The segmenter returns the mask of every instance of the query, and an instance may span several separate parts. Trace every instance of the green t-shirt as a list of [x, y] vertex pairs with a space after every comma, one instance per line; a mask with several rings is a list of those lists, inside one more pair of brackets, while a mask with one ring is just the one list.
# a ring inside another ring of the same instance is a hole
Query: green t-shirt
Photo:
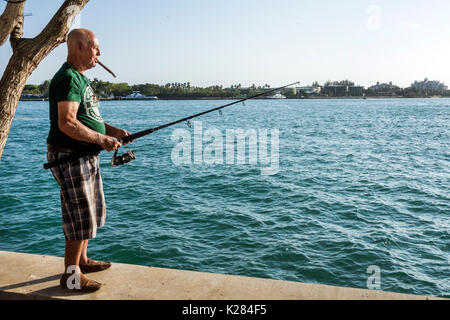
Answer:
[[54, 146], [69, 148], [84, 148], [92, 144], [72, 139], [60, 130], [58, 124], [58, 102], [63, 101], [74, 101], [80, 103], [77, 114], [77, 118], [82, 124], [99, 133], [105, 134], [105, 125], [99, 111], [99, 102], [98, 98], [94, 93], [91, 87], [88, 78], [81, 74], [74, 68], [69, 63], [65, 62], [50, 82], [49, 91], [49, 104], [50, 128], [47, 142]]

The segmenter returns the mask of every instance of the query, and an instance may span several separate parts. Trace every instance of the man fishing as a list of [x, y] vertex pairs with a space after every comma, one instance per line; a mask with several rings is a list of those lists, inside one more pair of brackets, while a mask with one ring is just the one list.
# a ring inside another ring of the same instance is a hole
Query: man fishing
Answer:
[[[50, 121], [50, 128], [47, 140], [48, 147], [47, 160], [53, 161], [90, 147], [98, 145], [107, 151], [117, 150], [121, 145], [120, 140], [129, 135], [128, 131], [117, 128], [105, 122], [101, 117], [98, 106], [99, 100], [90, 86], [90, 82], [84, 73], [95, 66], [100, 55], [99, 42], [92, 31], [85, 29], [74, 29], [68, 35], [67, 39], [68, 53], [67, 60], [55, 75], [51, 81], [49, 89]], [[100, 173], [98, 153], [81, 157], [68, 162], [62, 163], [51, 168], [53, 175], [60, 187], [60, 192], [63, 230], [65, 237], [65, 270], [59, 284], [64, 288], [88, 292], [96, 291], [100, 288], [101, 284], [86, 277], [85, 273], [101, 271], [109, 268], [112, 263], [92, 260], [87, 257], [88, 240], [96, 237], [97, 229], [105, 224], [106, 212], [102, 180]]]

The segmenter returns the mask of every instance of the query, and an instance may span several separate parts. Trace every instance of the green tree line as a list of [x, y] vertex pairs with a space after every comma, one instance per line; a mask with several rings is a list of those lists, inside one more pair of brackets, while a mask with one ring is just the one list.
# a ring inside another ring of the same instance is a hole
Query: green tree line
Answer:
[[[129, 85], [128, 83], [112, 83], [94, 78], [91, 85], [96, 93], [102, 98], [115, 98], [127, 96], [135, 91], [147, 96], [156, 96], [163, 99], [202, 98], [241, 98], [257, 94], [270, 89], [270, 85], [266, 84], [262, 86], [253, 85], [244, 89], [240, 83], [225, 88], [221, 85], [216, 85], [205, 87], [192, 86], [190, 82], [180, 83], [176, 82], [163, 85], [146, 83], [146, 84]], [[308, 94], [302, 91], [295, 91], [291, 87], [280, 92], [288, 98], [294, 98], [314, 96], [319, 97], [346, 96], [388, 96], [411, 97], [424, 97], [436, 95], [445, 96], [450, 96], [450, 90], [442, 91], [422, 91], [411, 88], [402, 88], [396, 87], [391, 89], [377, 90], [364, 89], [360, 87], [355, 90], [338, 91], [334, 90], [327, 90], [327, 87], [334, 86], [340, 86], [357, 87], [353, 81], [347, 80], [340, 81], [327, 81], [321, 86], [322, 90], [317, 94]], [[47, 80], [39, 85], [27, 84], [22, 93], [22, 97], [32, 97], [47, 98], [50, 81]], [[320, 86], [318, 82], [314, 82], [311, 86], [316, 87]]]
[[176, 82], [163, 85], [145, 83], [147, 84], [142, 84], [130, 85], [126, 83], [112, 83], [94, 79], [91, 83], [91, 85], [96, 92], [103, 98], [114, 97], [122, 97], [130, 94], [134, 91], [137, 91], [141, 94], [148, 96], [156, 96], [159, 98], [204, 98], [213, 97], [224, 98], [239, 97], [258, 93], [268, 89], [270, 85], [258, 86], [252, 85], [250, 88], [242, 88], [241, 84], [232, 85], [228, 88], [225, 88], [221, 85], [216, 85], [205, 87], [192, 86], [190, 82], [180, 83]]
[[[95, 92], [102, 98], [124, 97], [136, 91], [147, 96], [157, 96], [160, 98], [206, 98], [210, 97], [221, 98], [233, 98], [260, 93], [271, 88], [269, 85], [259, 86], [253, 85], [248, 88], [243, 88], [241, 84], [232, 85], [228, 88], [225, 88], [221, 85], [216, 85], [205, 87], [192, 86], [190, 82], [182, 83], [168, 83], [164, 85], [152, 84], [147, 83], [143, 84], [130, 85], [127, 83], [112, 83], [94, 78], [91, 85]], [[27, 84], [22, 93], [23, 96], [36, 96], [44, 98], [48, 98], [48, 87], [50, 82], [47, 80], [40, 85]]]

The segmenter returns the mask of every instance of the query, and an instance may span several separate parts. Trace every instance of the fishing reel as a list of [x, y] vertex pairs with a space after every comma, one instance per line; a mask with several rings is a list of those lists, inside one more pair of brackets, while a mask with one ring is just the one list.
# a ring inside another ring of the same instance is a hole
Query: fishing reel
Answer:
[[115, 167], [115, 166], [122, 165], [136, 159], [134, 151], [130, 151], [118, 156], [117, 155], [118, 150], [116, 150], [111, 160], [111, 165]]

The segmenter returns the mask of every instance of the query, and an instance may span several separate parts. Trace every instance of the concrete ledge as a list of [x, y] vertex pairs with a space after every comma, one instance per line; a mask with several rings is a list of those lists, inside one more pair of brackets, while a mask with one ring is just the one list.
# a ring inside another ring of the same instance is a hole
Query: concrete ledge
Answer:
[[95, 293], [85, 294], [70, 292], [59, 287], [59, 280], [64, 269], [64, 258], [58, 257], [0, 251], [0, 299], [29, 299], [114, 300], [132, 299], [137, 300], [288, 300], [344, 300], [409, 300], [416, 299], [425, 300], [438, 298], [361, 289], [349, 288], [266, 279], [160, 268], [114, 263], [110, 269], [102, 272], [89, 274], [88, 277], [102, 283], [102, 288]]

